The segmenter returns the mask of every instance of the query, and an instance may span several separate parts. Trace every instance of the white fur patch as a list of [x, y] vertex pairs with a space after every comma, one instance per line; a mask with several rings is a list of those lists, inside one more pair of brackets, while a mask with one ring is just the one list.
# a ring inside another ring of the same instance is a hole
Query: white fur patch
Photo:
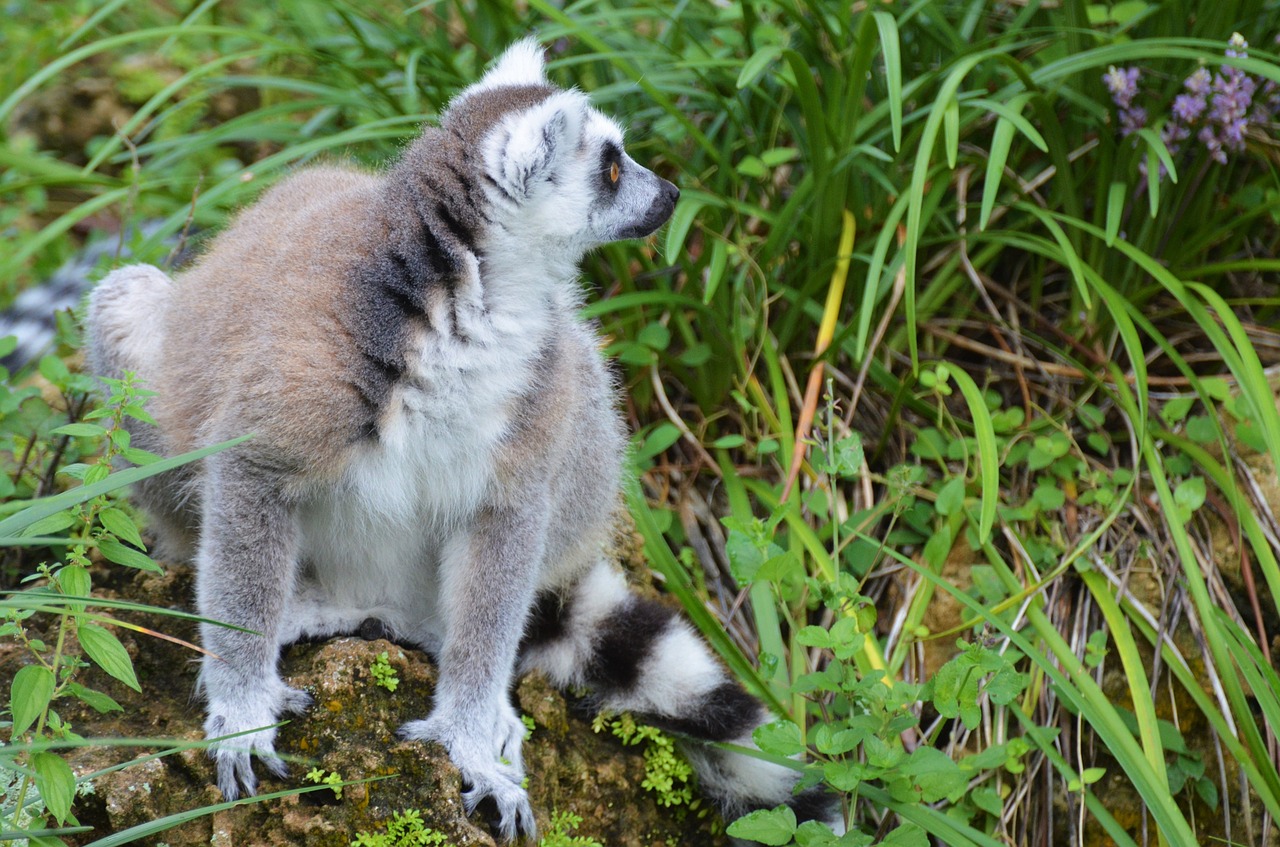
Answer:
[[626, 710], [674, 716], [683, 715], [705, 695], [725, 681], [725, 676], [703, 640], [681, 619], [672, 621], [652, 645], [649, 654], [642, 662], [639, 677], [631, 690], [605, 701], [606, 708], [616, 711]]
[[142, 328], [163, 326], [172, 294], [172, 282], [169, 276], [156, 267], [145, 264], [136, 264], [114, 270], [103, 279], [90, 295], [91, 326], [101, 339], [100, 348], [110, 350], [118, 361], [98, 363], [103, 366], [117, 365], [125, 369], [134, 371], [145, 378], [154, 374], [153, 363], [157, 362], [162, 335], [156, 332], [138, 331]]
[[443, 612], [438, 608], [443, 550], [473, 513], [494, 481], [494, 456], [509, 427], [514, 401], [532, 385], [534, 364], [549, 334], [549, 286], [565, 282], [548, 277], [526, 258], [521, 272], [482, 266], [470, 255], [451, 308], [442, 308], [431, 318], [440, 331], [423, 332], [408, 358], [409, 370], [390, 394], [376, 443], [359, 448], [340, 482], [301, 509], [302, 559], [308, 564], [305, 589], [320, 592], [331, 606], [354, 618], [360, 609], [383, 620], [395, 631], [425, 646], [438, 645], [443, 635]]
[[533, 37], [528, 37], [510, 45], [479, 81], [463, 91], [460, 98], [483, 91], [506, 86], [540, 85], [546, 83], [544, 53], [542, 48]]
[[487, 135], [484, 145], [485, 163], [490, 175], [517, 201], [525, 201], [545, 193], [577, 153], [588, 109], [587, 97], [578, 91], [560, 91], [534, 107], [509, 115]]

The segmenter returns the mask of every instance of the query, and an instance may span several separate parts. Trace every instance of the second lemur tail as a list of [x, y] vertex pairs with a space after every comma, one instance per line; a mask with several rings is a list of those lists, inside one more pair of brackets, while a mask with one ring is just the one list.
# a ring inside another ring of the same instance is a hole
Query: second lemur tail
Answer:
[[[603, 561], [563, 594], [543, 594], [535, 608], [522, 654], [523, 670], [542, 669], [558, 687], [586, 688], [603, 712], [629, 712], [639, 721], [696, 741], [723, 742], [753, 748], [752, 732], [773, 719], [767, 710], [726, 673], [705, 643], [675, 610], [631, 592], [622, 573]], [[799, 775], [797, 770], [706, 744], [682, 743], [683, 750], [697, 772], [703, 792], [716, 801], [727, 822], [752, 810], [786, 804], [794, 810], [798, 821], [818, 820], [844, 832], [837, 799], [820, 787], [793, 794]]]

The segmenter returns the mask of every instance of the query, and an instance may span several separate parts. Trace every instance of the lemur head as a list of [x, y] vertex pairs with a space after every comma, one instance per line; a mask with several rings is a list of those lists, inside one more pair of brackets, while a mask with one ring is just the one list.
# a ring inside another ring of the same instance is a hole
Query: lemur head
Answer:
[[557, 89], [546, 80], [542, 48], [530, 38], [513, 44], [481, 80], [457, 95], [442, 118], [442, 129], [475, 144], [492, 218], [514, 237], [535, 236], [546, 246], [558, 244], [577, 258], [593, 247], [613, 241], [647, 236], [657, 230], [671, 215], [679, 195], [677, 188], [630, 158], [623, 148], [623, 131], [615, 121], [592, 108], [582, 91]]

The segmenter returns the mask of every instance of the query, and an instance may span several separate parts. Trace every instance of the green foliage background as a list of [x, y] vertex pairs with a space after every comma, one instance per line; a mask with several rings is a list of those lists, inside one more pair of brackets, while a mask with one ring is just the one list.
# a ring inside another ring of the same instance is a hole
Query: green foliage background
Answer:
[[[1238, 67], [1264, 85], [1280, 81], [1274, 2], [791, 3], [434, 2], [109, 3], [10, 3], [0, 25], [7, 74], [1, 85], [0, 288], [8, 297], [44, 278], [81, 245], [83, 231], [161, 222], [146, 235], [124, 235], [139, 260], [165, 262], [173, 235], [216, 226], [288, 170], [325, 158], [385, 163], [509, 42], [532, 31], [550, 48], [552, 78], [588, 90], [600, 108], [626, 118], [631, 154], [679, 183], [683, 198], [663, 237], [646, 247], [611, 245], [586, 263], [591, 305], [625, 374], [636, 474], [628, 501], [653, 565], [742, 681], [788, 718], [757, 738], [767, 755], [809, 754], [808, 778], [841, 790], [853, 831], [842, 840], [766, 811], [733, 830], [769, 844], [949, 843], [1201, 842], [1271, 843], [1280, 806], [1275, 750], [1280, 700], [1270, 642], [1280, 625], [1276, 467], [1280, 455], [1276, 115], [1253, 121], [1245, 148], [1220, 166], [1193, 140], [1171, 153], [1158, 131], [1192, 70]], [[33, 389], [9, 388], [0, 423], [14, 512], [46, 493], [55, 470], [92, 446], [55, 431], [76, 415], [84, 388], [61, 362], [76, 340], [72, 329], [39, 370], [73, 403], [45, 405]], [[1103, 76], [1111, 66], [1140, 68], [1150, 131], [1122, 138]], [[1223, 54], [1234, 31], [1253, 43], [1246, 59]]]

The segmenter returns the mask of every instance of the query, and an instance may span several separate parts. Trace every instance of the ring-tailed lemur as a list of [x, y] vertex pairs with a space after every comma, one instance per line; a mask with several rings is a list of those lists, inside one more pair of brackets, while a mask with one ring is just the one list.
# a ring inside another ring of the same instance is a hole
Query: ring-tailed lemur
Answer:
[[[401, 727], [402, 738], [440, 741], [464, 777], [468, 812], [486, 797], [496, 802], [504, 839], [536, 828], [522, 780], [522, 724], [509, 699], [515, 674], [541, 668], [557, 685], [590, 688], [600, 704], [698, 739], [751, 744], [751, 731], [769, 716], [720, 666], [688, 625], [666, 607], [633, 594], [604, 551], [613, 526], [625, 437], [596, 333], [577, 315], [581, 299], [576, 264], [595, 245], [649, 235], [671, 216], [679, 191], [625, 154], [621, 129], [577, 92], [548, 84], [541, 49], [528, 39], [512, 46], [480, 81], [465, 90], [384, 175], [331, 166], [309, 168], [281, 182], [237, 218], [192, 268], [174, 279], [145, 264], [115, 270], [92, 294], [88, 318], [92, 362], [102, 376], [135, 371], [158, 393], [151, 409], [158, 426], [137, 426], [134, 444], [170, 455], [250, 432], [252, 441], [147, 483], [137, 492], [170, 550], [195, 550], [199, 613], [244, 629], [204, 625], [203, 690], [210, 738], [261, 728], [309, 705], [308, 695], [285, 684], [276, 667], [282, 644], [352, 632], [369, 618], [437, 656], [440, 674], [431, 714]], [[802, 816], [838, 823], [831, 798], [812, 790], [793, 797], [796, 773], [785, 767], [708, 746], [692, 755], [704, 788], [731, 813], [787, 802]], [[228, 799], [255, 789], [251, 752], [276, 774], [285, 772], [268, 729], [214, 745], [219, 785]]]

